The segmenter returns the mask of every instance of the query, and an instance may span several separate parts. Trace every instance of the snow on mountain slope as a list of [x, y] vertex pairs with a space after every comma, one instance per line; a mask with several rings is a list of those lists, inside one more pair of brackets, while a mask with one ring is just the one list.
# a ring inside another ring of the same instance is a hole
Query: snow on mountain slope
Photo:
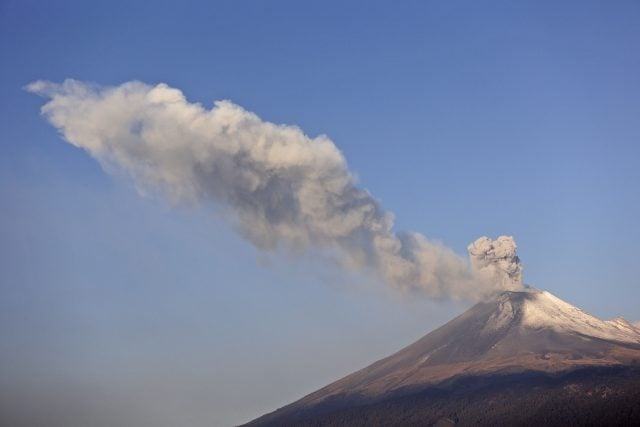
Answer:
[[[560, 333], [577, 335], [625, 343], [640, 343], [640, 330], [621, 317], [607, 321], [602, 320], [562, 300], [549, 292], [529, 288], [524, 291], [514, 292], [506, 292], [500, 295], [497, 301], [497, 308], [488, 319], [482, 331], [483, 335], [494, 333], [515, 324], [524, 330], [529, 329], [538, 330], [547, 329]], [[523, 298], [514, 298], [514, 295], [521, 295]]]
[[557, 332], [568, 333], [575, 333], [586, 336], [612, 341], [635, 343], [640, 343], [640, 332], [622, 318], [606, 321], [601, 320], [566, 302], [546, 291], [532, 290], [528, 291], [532, 297], [523, 300], [521, 326], [537, 329], [544, 328], [550, 328]]

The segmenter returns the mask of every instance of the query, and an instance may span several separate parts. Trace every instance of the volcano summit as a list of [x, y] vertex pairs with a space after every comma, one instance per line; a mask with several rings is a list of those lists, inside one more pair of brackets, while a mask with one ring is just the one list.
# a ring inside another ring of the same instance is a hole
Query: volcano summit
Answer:
[[602, 424], [637, 425], [640, 421], [640, 330], [621, 318], [603, 321], [547, 292], [530, 288], [522, 291], [503, 292], [493, 299], [477, 304], [461, 315], [396, 353], [248, 424], [252, 426], [291, 425], [337, 426], [350, 425], [564, 425]]

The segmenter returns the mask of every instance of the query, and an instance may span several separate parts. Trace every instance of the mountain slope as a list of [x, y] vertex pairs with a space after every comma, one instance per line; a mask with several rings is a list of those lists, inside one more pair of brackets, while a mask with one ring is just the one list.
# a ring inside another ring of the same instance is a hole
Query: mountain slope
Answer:
[[308, 408], [297, 413], [261, 420], [255, 425], [286, 427], [347, 427], [395, 426], [399, 427], [452, 426], [563, 426], [629, 426], [640, 425], [640, 369], [626, 366], [586, 367], [558, 374], [531, 372], [504, 375], [470, 376], [412, 393], [363, 404], [345, 398], [340, 401], [341, 405], [330, 407], [324, 406]]
[[546, 292], [533, 289], [517, 292], [506, 292], [491, 301], [478, 303], [466, 312], [407, 347], [394, 354], [325, 387], [287, 406], [254, 421], [250, 425], [268, 424], [276, 420], [301, 418], [301, 414], [328, 412], [355, 406], [366, 405], [413, 394], [462, 378], [501, 376], [535, 372], [547, 375], [556, 375], [581, 368], [620, 366], [631, 366], [640, 362], [640, 331], [622, 319], [607, 321], [600, 320]]

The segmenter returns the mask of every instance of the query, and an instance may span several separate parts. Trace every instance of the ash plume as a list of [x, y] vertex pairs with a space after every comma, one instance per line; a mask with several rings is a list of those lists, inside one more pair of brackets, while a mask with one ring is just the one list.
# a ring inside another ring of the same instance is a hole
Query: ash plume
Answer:
[[396, 288], [424, 293], [430, 297], [477, 299], [495, 291], [521, 286], [521, 270], [515, 254], [515, 244], [511, 238], [501, 237], [495, 243], [484, 237], [469, 247], [471, 261], [418, 233], [397, 233], [393, 230], [394, 216], [365, 190], [358, 187], [343, 155], [327, 136], [308, 137], [297, 127], [267, 122], [229, 101], [217, 101], [211, 109], [187, 101], [182, 92], [165, 84], [151, 86], [134, 80], [115, 87], [101, 87], [67, 79], [61, 85], [38, 80], [25, 88], [50, 99], [42, 108], [42, 113], [70, 144], [85, 150], [109, 171], [122, 171], [132, 178], [139, 191], [164, 194], [172, 203], [192, 203], [213, 204], [242, 235], [260, 250], [311, 251], [337, 260], [344, 268], [372, 273]]
[[492, 240], [487, 237], [481, 237], [467, 247], [470, 258], [472, 267], [475, 271], [477, 275], [483, 277], [485, 282], [492, 283], [499, 289], [514, 290], [523, 287], [523, 270], [519, 258], [516, 254], [517, 250], [517, 246], [512, 236], [500, 236], [497, 240]]

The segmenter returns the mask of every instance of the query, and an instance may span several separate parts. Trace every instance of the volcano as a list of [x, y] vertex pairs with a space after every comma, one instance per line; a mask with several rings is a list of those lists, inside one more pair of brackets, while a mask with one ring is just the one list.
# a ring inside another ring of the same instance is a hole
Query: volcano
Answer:
[[400, 426], [453, 425], [640, 425], [640, 330], [621, 318], [607, 321], [601, 320], [545, 291], [529, 288], [522, 291], [505, 292], [488, 301], [480, 302], [461, 315], [396, 353], [312, 393], [293, 403], [250, 422], [248, 426], [317, 426], [396, 425]]

